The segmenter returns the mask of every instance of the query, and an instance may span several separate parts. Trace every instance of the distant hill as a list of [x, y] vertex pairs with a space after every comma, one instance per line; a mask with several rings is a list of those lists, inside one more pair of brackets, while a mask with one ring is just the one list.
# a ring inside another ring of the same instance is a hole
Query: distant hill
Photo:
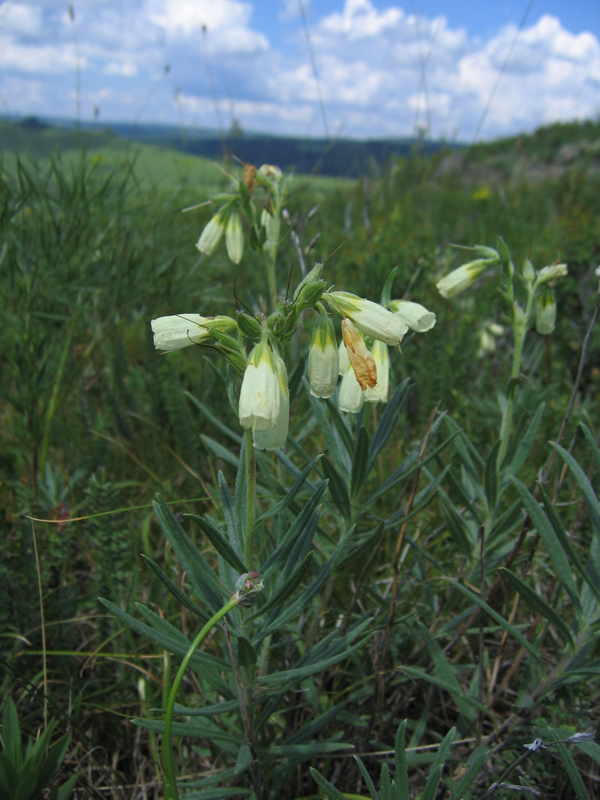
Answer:
[[234, 131], [234, 135], [222, 136], [214, 130], [141, 123], [113, 123], [109, 125], [96, 122], [81, 123], [78, 127], [73, 121], [47, 118], [0, 118], [0, 151], [46, 157], [56, 150], [67, 151], [85, 146], [91, 149], [120, 149], [134, 142], [212, 160], [221, 160], [224, 155], [255, 164], [272, 163], [295, 173], [353, 178], [376, 172], [393, 157], [438, 156], [441, 160], [438, 176], [454, 176], [479, 181], [491, 175], [504, 179], [515, 172], [534, 181], [557, 177], [566, 170], [581, 164], [590, 174], [596, 174], [600, 168], [600, 121], [559, 123], [541, 128], [532, 133], [469, 146], [463, 144], [411, 139], [383, 139], [361, 140], [342, 138], [333, 140], [289, 137]]
[[[22, 119], [0, 119], [0, 150], [47, 156], [57, 146], [63, 150], [79, 146], [98, 147], [110, 145], [110, 141], [125, 140], [160, 146], [188, 154], [213, 159], [221, 159], [226, 154], [254, 164], [273, 163], [284, 169], [303, 174], [315, 174], [346, 177], [357, 177], [385, 164], [393, 156], [409, 157], [417, 153], [430, 155], [449, 148], [446, 143], [411, 139], [381, 139], [373, 140], [296, 138], [238, 131], [236, 135], [223, 137], [213, 130], [188, 129], [156, 124], [113, 123], [109, 125], [97, 123], [85, 123], [77, 127], [73, 122], [35, 117], [29, 117]], [[461, 146], [453, 145], [452, 150]]]

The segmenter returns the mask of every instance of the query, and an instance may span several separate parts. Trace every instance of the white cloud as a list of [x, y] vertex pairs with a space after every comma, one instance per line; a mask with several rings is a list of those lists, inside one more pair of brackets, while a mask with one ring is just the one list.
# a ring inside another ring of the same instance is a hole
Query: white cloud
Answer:
[[[257, 13], [252, 3], [244, 0], [127, 0], [80, 0], [75, 3], [75, 21], [70, 21], [64, 0], [24, 0], [0, 3], [0, 98], [13, 98], [18, 84], [38, 113], [54, 114], [65, 97], [64, 115], [71, 115], [75, 69], [81, 69], [82, 103], [91, 109], [93, 97], [102, 101], [102, 117], [132, 119], [142, 97], [151, 96], [143, 110], [143, 120], [160, 119], [178, 124], [178, 113], [172, 96], [178, 86], [181, 109], [215, 126], [213, 86], [223, 111], [231, 106], [245, 129], [257, 128], [293, 134], [324, 134], [319, 101], [324, 100], [330, 131], [343, 130], [344, 135], [371, 136], [410, 135], [418, 123], [431, 122], [430, 136], [439, 136], [458, 129], [465, 140], [472, 136], [504, 69], [482, 131], [488, 137], [530, 128], [556, 120], [596, 115], [600, 109], [600, 42], [592, 32], [572, 34], [554, 17], [546, 15], [521, 31], [508, 25], [482, 42], [463, 28], [452, 28], [443, 16], [432, 18], [406, 13], [398, 3], [378, 10], [372, 0], [335, 0], [321, 16], [304, 0], [320, 85], [316, 81], [306, 38], [299, 22], [298, 0], [282, 0], [271, 12], [287, 20], [286, 37], [268, 39], [255, 20]], [[208, 74], [207, 54], [212, 72], [212, 86]], [[167, 62], [172, 66], [168, 76], [163, 69]]]

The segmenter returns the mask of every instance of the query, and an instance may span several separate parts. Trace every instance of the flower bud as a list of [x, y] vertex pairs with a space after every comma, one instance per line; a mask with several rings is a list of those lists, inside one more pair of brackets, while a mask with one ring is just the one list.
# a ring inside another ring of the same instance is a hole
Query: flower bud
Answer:
[[536, 329], [539, 334], [546, 335], [552, 333], [555, 328], [557, 307], [554, 292], [549, 288], [546, 285], [540, 292], [537, 298], [535, 311]]
[[263, 329], [259, 321], [254, 317], [244, 311], [238, 311], [236, 314], [236, 322], [243, 336], [254, 341], [260, 341]]
[[546, 283], [556, 278], [566, 276], [568, 273], [568, 269], [567, 264], [561, 263], [545, 267], [540, 270], [537, 280], [537, 285]]
[[313, 330], [313, 334], [308, 357], [308, 378], [312, 395], [321, 398], [329, 398], [334, 392], [337, 384], [339, 369], [339, 358], [333, 325], [326, 313], [321, 312]]
[[260, 578], [260, 573], [254, 572], [250, 572], [241, 574], [236, 581], [235, 587], [236, 591], [234, 596], [238, 601], [239, 605], [246, 607], [252, 606], [264, 589], [263, 581], [258, 582], [257, 579]]
[[450, 298], [462, 292], [471, 286], [490, 264], [495, 263], [490, 259], [477, 259], [461, 266], [442, 278], [436, 285], [437, 289], [444, 298]]
[[531, 261], [529, 258], [526, 258], [524, 263], [522, 272], [525, 283], [530, 285], [534, 283], [535, 277], [535, 270]]
[[322, 297], [326, 288], [326, 284], [324, 280], [318, 280], [307, 283], [303, 286], [296, 299], [295, 306], [298, 313], [307, 308], [314, 308], [317, 303]]
[[239, 264], [242, 258], [244, 245], [244, 235], [240, 216], [238, 212], [235, 210], [230, 212], [226, 225], [225, 232], [226, 249], [230, 260], [235, 264]]
[[436, 322], [436, 317], [435, 313], [429, 311], [423, 306], [417, 303], [403, 300], [392, 300], [389, 305], [389, 309], [395, 314], [411, 329], [418, 332], [425, 332], [433, 328]]

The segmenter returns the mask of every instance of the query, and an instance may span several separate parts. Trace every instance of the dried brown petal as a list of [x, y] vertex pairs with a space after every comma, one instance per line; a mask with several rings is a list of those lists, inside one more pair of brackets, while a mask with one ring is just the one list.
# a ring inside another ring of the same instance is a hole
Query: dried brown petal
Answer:
[[368, 387], [373, 388], [377, 382], [377, 369], [374, 359], [354, 325], [349, 319], [343, 319], [341, 325], [343, 339], [351, 365], [354, 371], [357, 380], [363, 392]]
[[244, 166], [243, 181], [251, 193], [253, 189], [255, 182], [256, 169], [251, 163], [246, 163]]

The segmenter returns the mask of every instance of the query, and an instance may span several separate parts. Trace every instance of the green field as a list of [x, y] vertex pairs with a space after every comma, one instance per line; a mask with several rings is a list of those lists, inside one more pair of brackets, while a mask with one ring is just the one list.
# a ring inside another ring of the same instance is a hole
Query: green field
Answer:
[[[100, 133], [23, 128], [0, 124], [0, 289], [4, 314], [0, 351], [0, 659], [4, 713], [0, 796], [10, 796], [16, 754], [14, 701], [24, 742], [53, 722], [52, 743], [68, 732], [54, 787], [79, 774], [75, 788], [55, 798], [160, 798], [172, 768], [182, 797], [296, 800], [312, 798], [505, 798], [516, 796], [502, 783], [551, 798], [595, 797], [600, 747], [587, 733], [596, 727], [600, 686], [600, 506], [598, 502], [600, 338], [596, 324], [600, 252], [600, 124], [554, 126], [513, 140], [377, 163], [363, 179], [297, 175], [281, 198], [281, 230], [271, 251], [262, 212], [278, 214], [276, 191], [240, 183], [241, 167]], [[311, 396], [306, 378], [315, 302], [296, 314], [304, 267], [324, 262], [321, 291], [340, 290], [378, 302], [394, 268], [389, 297], [416, 301], [437, 314], [435, 328], [407, 334], [390, 352], [390, 399], [349, 414], [338, 409], [339, 389], [329, 401]], [[253, 318], [279, 342], [290, 392], [290, 430], [283, 451], [253, 450], [236, 411], [244, 369], [236, 369], [258, 339], [240, 332], [161, 356], [153, 347], [151, 319], [175, 314]], [[240, 572], [264, 574], [265, 588], [252, 608], [234, 608], [201, 644], [183, 677], [176, 699], [172, 765], [165, 723], [170, 689], [190, 641], [234, 593]], [[534, 310], [523, 323], [521, 355], [514, 303], [529, 298], [528, 259], [536, 270], [565, 262], [569, 272], [544, 285], [557, 303], [553, 332], [537, 333]], [[243, 218], [244, 252], [239, 265], [229, 259], [223, 239], [209, 256], [194, 246], [227, 194]], [[474, 244], [497, 249], [500, 255], [466, 291], [444, 299], [435, 287], [442, 277], [475, 257]], [[265, 276], [272, 253], [276, 298]], [[28, 781], [39, 769], [19, 764]], [[244, 213], [253, 207], [254, 234]]]

